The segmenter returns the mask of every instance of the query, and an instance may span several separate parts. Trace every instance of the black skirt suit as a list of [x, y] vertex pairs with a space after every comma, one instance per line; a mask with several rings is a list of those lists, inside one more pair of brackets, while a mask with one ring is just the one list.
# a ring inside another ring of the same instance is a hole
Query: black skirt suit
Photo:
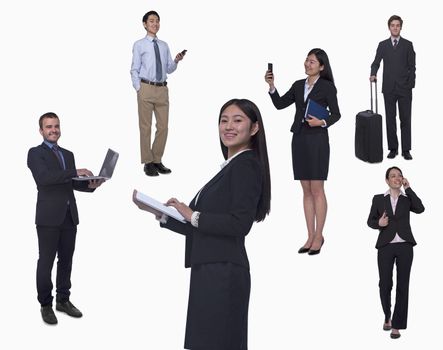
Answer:
[[247, 350], [247, 323], [250, 286], [249, 263], [244, 243], [254, 221], [261, 193], [263, 175], [262, 170], [254, 151], [245, 151], [234, 158], [212, 179], [208, 182], [190, 204], [191, 209], [200, 212], [198, 229], [189, 223], [184, 224], [170, 217], [162, 226], [186, 236], [185, 267], [191, 267], [191, 278], [185, 342], [185, 348], [195, 350]]
[[[335, 85], [330, 81], [319, 78], [308, 95], [305, 102], [304, 97], [305, 79], [296, 81], [284, 95], [281, 97], [276, 89], [270, 96], [274, 105], [278, 109], [283, 109], [295, 103], [296, 111], [293, 123], [291, 127], [291, 132], [293, 132], [292, 147], [292, 155], [294, 178], [296, 180], [327, 180], [329, 165], [329, 155], [330, 151], [329, 147], [328, 128], [340, 119], [340, 112], [337, 100], [337, 91]], [[326, 127], [311, 127], [304, 119], [308, 99], [312, 99], [324, 107], [328, 107], [330, 112]]]

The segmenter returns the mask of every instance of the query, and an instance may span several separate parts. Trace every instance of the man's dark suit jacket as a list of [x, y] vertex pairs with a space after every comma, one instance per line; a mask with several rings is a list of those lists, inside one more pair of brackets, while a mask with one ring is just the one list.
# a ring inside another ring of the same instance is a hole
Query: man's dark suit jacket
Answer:
[[394, 50], [391, 39], [391, 38], [380, 42], [377, 49], [375, 58], [371, 66], [371, 76], [376, 75], [380, 65], [381, 60], [383, 59], [383, 78], [382, 93], [392, 93], [394, 90], [398, 93], [402, 93], [409, 94], [411, 90], [415, 87], [415, 73], [416, 69], [415, 54], [412, 43], [401, 36], [397, 46]]
[[[410, 213], [411, 211], [418, 214], [423, 212], [425, 209], [420, 199], [410, 187], [405, 190], [407, 197], [400, 195], [397, 203], [395, 215], [393, 214], [392, 207], [389, 195], [380, 194], [374, 196], [369, 216], [367, 222], [368, 226], [374, 229], [379, 229], [380, 231], [376, 244], [376, 248], [378, 249], [390, 243], [394, 239], [396, 232], [404, 240], [416, 246], [416, 242], [413, 236], [410, 224]], [[386, 227], [380, 227], [378, 223], [385, 210], [390, 221]]]
[[90, 192], [94, 190], [88, 188], [88, 181], [75, 181], [71, 179], [77, 175], [73, 153], [60, 147], [59, 148], [63, 155], [65, 162], [66, 170], [62, 168], [57, 157], [51, 149], [43, 142], [42, 145], [29, 149], [27, 163], [32, 173], [37, 186], [38, 194], [37, 200], [35, 224], [41, 226], [58, 226], [62, 224], [65, 219], [69, 201], [69, 207], [73, 221], [76, 226], [79, 222], [78, 213], [75, 199], [73, 189]]
[[189, 267], [195, 264], [203, 263], [230, 262], [249, 268], [249, 264], [244, 244], [245, 237], [249, 232], [255, 219], [256, 212], [262, 189], [262, 170], [254, 151], [245, 151], [234, 158], [212, 179], [206, 184], [199, 194], [197, 202], [195, 196], [190, 205], [190, 209], [201, 212], [197, 229], [189, 223], [185, 224], [169, 217], [167, 223], [160, 225], [174, 231], [186, 235], [185, 266]]
[[[272, 94], [270, 94], [274, 106], [278, 109], [283, 109], [295, 102], [296, 111], [293, 123], [290, 130], [294, 133], [298, 133], [302, 125], [307, 105], [308, 99], [311, 99], [318, 103], [324, 107], [329, 107], [330, 113], [330, 117], [326, 119], [327, 127], [329, 127], [340, 119], [340, 113], [337, 98], [337, 91], [335, 85], [331, 82], [320, 77], [307, 97], [306, 102], [304, 100], [304, 95], [305, 79], [296, 81], [284, 95], [281, 98], [277, 90]], [[312, 130], [322, 131], [321, 129], [325, 130], [327, 128], [312, 128]]]

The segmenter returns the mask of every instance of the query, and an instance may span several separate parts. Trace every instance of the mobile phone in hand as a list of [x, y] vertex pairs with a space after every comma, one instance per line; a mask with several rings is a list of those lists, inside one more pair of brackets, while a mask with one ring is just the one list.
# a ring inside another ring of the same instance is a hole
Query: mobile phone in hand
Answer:
[[272, 74], [273, 70], [273, 64], [272, 63], [268, 63], [268, 72], [269, 70]]
[[187, 50], [186, 49], [182, 51], [181, 54], [184, 56], [186, 54]]

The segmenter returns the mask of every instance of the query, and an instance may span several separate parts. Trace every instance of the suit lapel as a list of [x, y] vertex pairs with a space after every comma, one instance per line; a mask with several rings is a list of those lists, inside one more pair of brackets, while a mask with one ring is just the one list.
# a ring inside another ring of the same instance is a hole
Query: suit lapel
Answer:
[[[215, 185], [218, 181], [223, 178], [223, 177], [233, 165], [233, 164], [248, 153], [251, 151], [247, 151], [237, 156], [233, 159], [210, 180], [200, 191], [198, 197], [198, 203], [202, 200], [210, 187]], [[197, 198], [197, 194], [191, 202], [192, 206], [196, 207], [195, 199]]]
[[389, 194], [384, 196], [384, 209], [389, 217], [393, 217], [394, 215], [392, 208], [391, 199]]
[[54, 153], [50, 148], [50, 147], [43, 142], [41, 146], [42, 146], [44, 150], [48, 153], [48, 159], [51, 159], [51, 163], [52, 162], [61, 169], [63, 170], [63, 169], [57, 157]]
[[223, 176], [226, 172], [226, 169], [231, 165], [229, 164], [222, 169], [206, 184], [203, 187], [199, 192], [193, 199], [191, 202], [191, 206], [196, 207], [196, 203], [195, 202], [198, 195], [198, 202], [200, 202], [204, 197], [207, 190], [209, 188], [219, 181]]
[[61, 148], [59, 148], [63, 155], [64, 160], [66, 169], [71, 169], [75, 168], [73, 159], [70, 152], [66, 150], [65, 149], [60, 147]]
[[297, 85], [296, 87], [295, 94], [295, 98], [297, 104], [297, 100], [303, 102], [306, 106], [306, 102], [304, 100], [304, 80], [302, 83]]
[[400, 195], [398, 199], [396, 210], [396, 216], [403, 212], [403, 209], [406, 202], [406, 197], [402, 195]]

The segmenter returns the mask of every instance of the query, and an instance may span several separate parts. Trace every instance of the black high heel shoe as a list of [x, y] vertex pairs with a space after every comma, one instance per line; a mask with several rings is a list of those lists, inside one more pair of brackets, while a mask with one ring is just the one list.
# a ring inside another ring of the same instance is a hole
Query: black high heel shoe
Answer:
[[308, 253], [310, 250], [310, 248], [307, 248], [303, 246], [304, 247], [301, 247], [298, 251], [299, 254]]
[[323, 237], [322, 242], [320, 248], [318, 250], [314, 250], [310, 249], [308, 251], [308, 255], [315, 255], [319, 254], [324, 243], [324, 239]]

